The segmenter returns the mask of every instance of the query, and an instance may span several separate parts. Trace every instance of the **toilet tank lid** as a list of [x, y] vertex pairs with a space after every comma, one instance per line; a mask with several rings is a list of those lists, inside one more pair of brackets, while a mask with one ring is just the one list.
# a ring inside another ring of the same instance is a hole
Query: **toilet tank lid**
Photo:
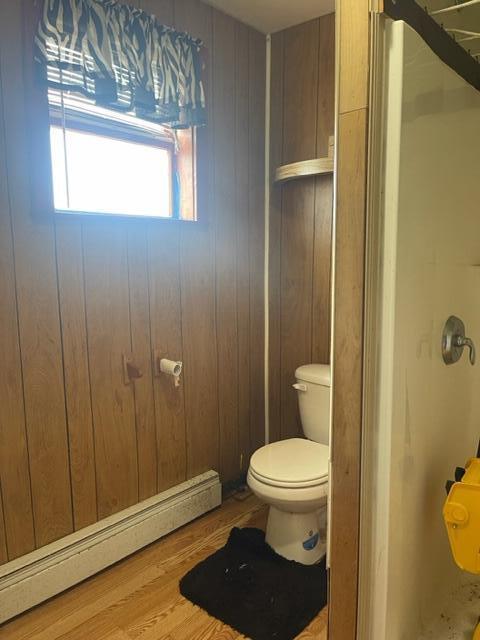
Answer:
[[295, 376], [297, 380], [330, 387], [331, 383], [331, 369], [330, 365], [318, 364], [311, 364], [307, 365], [303, 365], [296, 369]]

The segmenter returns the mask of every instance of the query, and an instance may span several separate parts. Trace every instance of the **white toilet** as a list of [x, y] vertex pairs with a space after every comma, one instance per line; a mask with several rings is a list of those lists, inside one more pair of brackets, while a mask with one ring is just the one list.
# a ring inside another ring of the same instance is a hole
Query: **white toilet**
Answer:
[[266, 445], [255, 452], [251, 457], [247, 480], [249, 487], [261, 500], [270, 505], [266, 534], [266, 541], [277, 553], [289, 559], [308, 565], [318, 562], [326, 553], [326, 534], [329, 450], [330, 396], [331, 377], [329, 365], [310, 364], [299, 367], [295, 373], [297, 382], [293, 386], [298, 392], [300, 414], [303, 430], [307, 439], [295, 438]]

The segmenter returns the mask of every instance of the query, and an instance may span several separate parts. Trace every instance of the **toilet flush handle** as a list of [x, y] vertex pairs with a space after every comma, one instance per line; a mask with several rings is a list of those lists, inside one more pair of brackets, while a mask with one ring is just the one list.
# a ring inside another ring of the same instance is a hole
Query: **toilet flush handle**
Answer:
[[292, 385], [295, 390], [306, 392], [307, 390], [307, 386], [304, 384], [298, 383], [296, 383]]

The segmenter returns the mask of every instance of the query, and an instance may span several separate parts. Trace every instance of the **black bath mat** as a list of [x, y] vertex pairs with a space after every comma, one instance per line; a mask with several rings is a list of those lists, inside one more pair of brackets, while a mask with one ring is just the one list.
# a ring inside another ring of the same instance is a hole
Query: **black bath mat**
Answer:
[[227, 543], [224, 547], [196, 566], [179, 581], [181, 594], [215, 617], [253, 640], [293, 640], [325, 606], [327, 601], [327, 584], [325, 558], [317, 565], [305, 566], [277, 555], [265, 541], [265, 535], [262, 530], [250, 528], [241, 529], [233, 528]]

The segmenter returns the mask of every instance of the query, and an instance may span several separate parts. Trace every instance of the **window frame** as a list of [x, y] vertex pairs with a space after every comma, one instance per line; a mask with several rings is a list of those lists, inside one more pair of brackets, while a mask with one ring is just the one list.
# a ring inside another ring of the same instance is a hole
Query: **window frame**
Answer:
[[[139, 125], [124, 123], [119, 119], [115, 120], [116, 111], [112, 110], [112, 119], [105, 116], [90, 114], [78, 108], [64, 107], [62, 102], [61, 106], [52, 103], [47, 95], [49, 115], [49, 134], [51, 127], [91, 134], [100, 137], [136, 144], [140, 144], [166, 150], [168, 154], [170, 163], [170, 181], [171, 215], [165, 216], [134, 214], [128, 214], [115, 212], [90, 211], [70, 209], [57, 209], [53, 201], [53, 208], [55, 215], [95, 217], [118, 219], [154, 220], [186, 222], [197, 220], [185, 219], [181, 217], [179, 192], [175, 184], [175, 177], [177, 173], [177, 155], [174, 141], [148, 132], [146, 128]], [[52, 149], [50, 144], [50, 160], [53, 175]], [[77, 101], [80, 108], [82, 99]], [[53, 176], [52, 174], [52, 194], [53, 192]], [[56, 89], [57, 93], [64, 93]]]
[[[34, 60], [33, 42], [40, 16], [41, 8], [39, 4], [26, 6], [24, 14], [24, 34], [26, 47], [25, 66], [25, 88], [24, 103], [29, 149], [28, 160], [30, 176], [29, 197], [30, 202], [29, 207], [31, 218], [44, 224], [50, 222], [52, 218], [70, 224], [77, 223], [94, 225], [109, 222], [108, 224], [144, 227], [147, 225], [175, 227], [183, 231], [194, 228], [203, 232], [209, 228], [212, 223], [211, 211], [212, 205], [210, 192], [212, 171], [211, 131], [209, 126], [188, 129], [188, 137], [185, 130], [179, 130], [180, 150], [178, 157], [178, 174], [180, 189], [180, 216], [176, 218], [118, 215], [69, 211], [63, 215], [57, 215], [54, 205], [50, 137], [50, 108], [48, 90], [59, 90], [45, 83], [44, 78], [39, 76]], [[84, 98], [82, 94], [66, 91], [67, 95]]]

